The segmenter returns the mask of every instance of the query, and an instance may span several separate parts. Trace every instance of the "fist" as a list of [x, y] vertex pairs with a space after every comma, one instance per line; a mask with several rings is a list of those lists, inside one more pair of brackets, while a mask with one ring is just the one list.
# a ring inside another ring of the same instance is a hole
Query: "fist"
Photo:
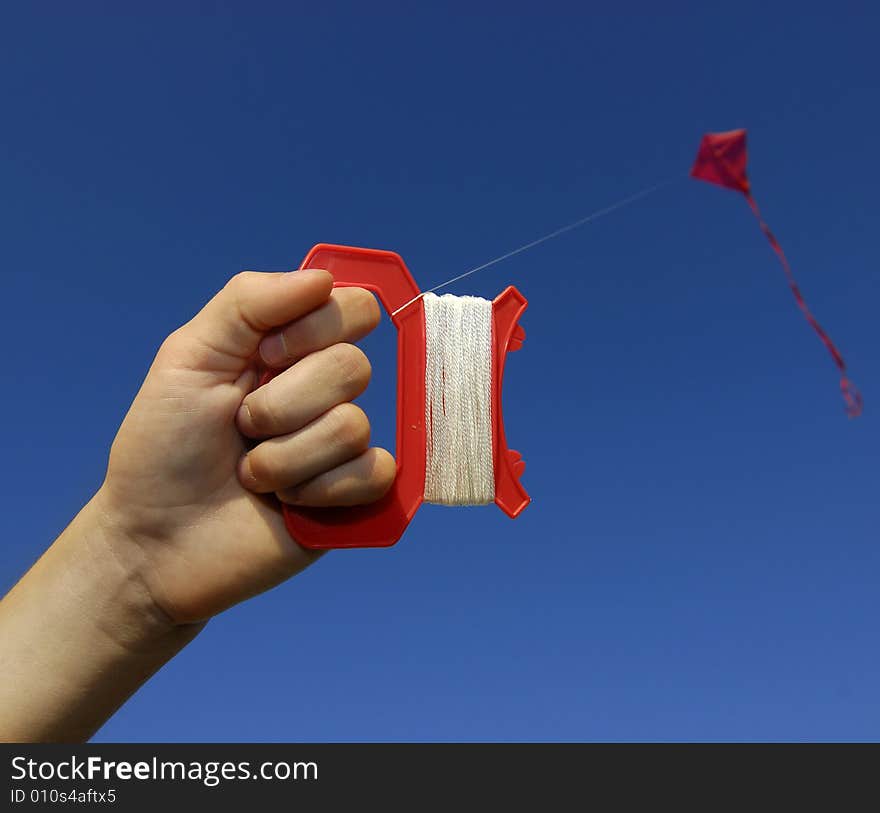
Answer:
[[[106, 479], [94, 500], [110, 537], [117, 541], [115, 555], [142, 586], [162, 614], [176, 624], [200, 621], [295, 574], [318, 556], [292, 541], [284, 526], [278, 500], [301, 506], [349, 506], [377, 500], [390, 488], [397, 469], [388, 451], [370, 447], [370, 423], [362, 410], [350, 402], [365, 390], [372, 372], [366, 356], [352, 344], [374, 329], [381, 315], [373, 295], [359, 288], [333, 288], [329, 273], [312, 269], [281, 274], [243, 273], [233, 278], [193, 319], [165, 340], [112, 445]], [[275, 376], [260, 386], [261, 373], [268, 368]]]
[[235, 417], [239, 431], [258, 444], [242, 457], [237, 471], [242, 486], [256, 493], [274, 493], [284, 503], [307, 506], [349, 506], [373, 501], [384, 495], [394, 479], [395, 462], [385, 450], [369, 448], [370, 422], [364, 411], [351, 402], [365, 391], [371, 376], [371, 366], [364, 352], [348, 342], [363, 337], [376, 326], [381, 315], [373, 295], [359, 288], [336, 289], [324, 305], [264, 339], [259, 352], [266, 365], [281, 372], [245, 397]]

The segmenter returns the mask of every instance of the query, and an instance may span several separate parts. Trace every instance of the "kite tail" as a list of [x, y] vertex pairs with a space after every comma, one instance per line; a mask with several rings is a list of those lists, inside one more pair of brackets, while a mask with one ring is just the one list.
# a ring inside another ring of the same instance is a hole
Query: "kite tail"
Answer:
[[844, 359], [831, 339], [815, 318], [809, 309], [796, 281], [793, 272], [781, 247], [776, 238], [763, 219], [756, 202], [750, 193], [746, 193], [747, 200], [763, 232], [780, 260], [790, 288], [800, 309], [809, 323], [829, 352], [840, 373], [840, 386], [842, 395], [846, 404], [846, 413], [851, 419], [861, 415], [863, 402], [861, 394], [848, 375]]

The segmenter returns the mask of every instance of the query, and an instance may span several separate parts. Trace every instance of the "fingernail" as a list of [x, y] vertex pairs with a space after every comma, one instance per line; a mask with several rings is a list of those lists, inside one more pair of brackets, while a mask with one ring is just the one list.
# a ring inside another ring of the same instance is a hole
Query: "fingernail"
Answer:
[[255, 490], [258, 488], [258, 483], [252, 471], [248, 457], [248, 455], [244, 455], [240, 460], [238, 468], [238, 475], [241, 483], [246, 489]]
[[297, 506], [297, 505], [301, 505], [300, 494], [300, 489], [296, 488], [291, 488], [285, 490], [280, 496], [282, 502], [286, 504]]
[[306, 268], [308, 269], [296, 269], [285, 273], [287, 277], [295, 276], [302, 278], [304, 275], [307, 276], [326, 275], [328, 272], [322, 269]]
[[264, 362], [270, 366], [282, 366], [288, 361], [288, 354], [283, 332], [277, 332], [270, 335], [263, 339], [260, 345], [260, 354]]
[[236, 422], [239, 426], [243, 426], [248, 429], [253, 426], [253, 422], [251, 413], [249, 407], [245, 402], [239, 408], [236, 417]]

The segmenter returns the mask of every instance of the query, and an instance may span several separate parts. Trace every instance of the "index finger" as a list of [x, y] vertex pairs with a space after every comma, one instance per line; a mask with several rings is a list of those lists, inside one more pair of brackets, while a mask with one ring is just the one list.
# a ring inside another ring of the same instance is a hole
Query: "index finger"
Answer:
[[378, 324], [381, 317], [379, 306], [374, 296], [367, 290], [356, 287], [340, 287], [334, 289], [325, 303], [308, 313], [265, 337], [260, 344], [259, 350], [262, 360], [269, 366], [277, 369], [287, 367], [311, 353], [342, 343], [353, 343], [370, 333]]

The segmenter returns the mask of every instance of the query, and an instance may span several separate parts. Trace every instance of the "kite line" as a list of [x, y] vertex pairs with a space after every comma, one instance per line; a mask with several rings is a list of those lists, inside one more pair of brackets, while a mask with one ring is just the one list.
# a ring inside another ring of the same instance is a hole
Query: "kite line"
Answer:
[[677, 175], [671, 178], [638, 191], [614, 203], [593, 212], [576, 221], [558, 228], [542, 236], [468, 270], [433, 287], [421, 292], [396, 310], [390, 315], [394, 316], [425, 295], [431, 293], [537, 246], [578, 228], [648, 196], [653, 193], [672, 184], [684, 176]]

